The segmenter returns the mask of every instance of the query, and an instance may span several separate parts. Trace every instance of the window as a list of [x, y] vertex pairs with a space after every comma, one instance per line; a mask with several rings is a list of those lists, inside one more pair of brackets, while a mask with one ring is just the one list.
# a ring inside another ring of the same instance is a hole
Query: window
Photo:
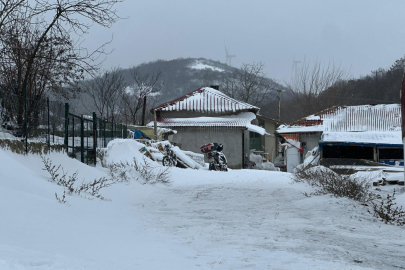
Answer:
[[371, 146], [360, 146], [340, 145], [326, 145], [322, 147], [323, 154], [323, 158], [335, 158], [358, 159], [363, 159], [374, 160], [374, 154], [373, 147]]
[[379, 160], [402, 160], [403, 158], [403, 148], [379, 148]]

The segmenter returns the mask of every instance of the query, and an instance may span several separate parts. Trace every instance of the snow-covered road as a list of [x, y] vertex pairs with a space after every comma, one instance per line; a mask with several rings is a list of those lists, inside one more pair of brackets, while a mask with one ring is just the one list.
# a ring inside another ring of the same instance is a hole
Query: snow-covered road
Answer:
[[243, 170], [226, 173], [205, 172], [203, 182], [196, 171], [180, 174], [179, 180], [170, 188], [159, 188], [154, 193], [138, 198], [137, 208], [147, 215], [149, 226], [159, 228], [163, 233], [178, 236], [180, 244], [189, 246], [195, 253], [196, 266], [208, 267], [214, 269], [399, 269], [405, 268], [404, 240], [404, 232], [403, 228], [376, 223], [363, 207], [346, 199], [338, 199], [325, 196], [307, 198], [301, 192], [311, 190], [301, 184], [291, 184], [288, 174], [283, 173]]
[[[171, 168], [172, 185], [143, 185], [135, 181], [125, 184], [115, 184], [100, 193], [113, 201], [104, 201], [71, 195], [67, 196], [68, 205], [59, 204], [55, 198], [55, 192], [61, 195], [64, 189], [48, 181], [49, 175], [43, 168], [40, 157], [35, 155], [22, 156], [0, 149], [0, 269], [36, 270], [83, 269], [89, 270], [176, 269], [398, 269], [405, 269], [405, 227], [399, 227], [376, 222], [363, 206], [346, 199], [323, 196], [306, 197], [302, 193], [314, 191], [308, 186], [291, 182], [289, 173], [248, 170], [232, 170], [225, 172]], [[61, 164], [70, 175], [78, 169], [80, 179], [86, 182], [108, 174], [105, 168], [87, 166], [62, 154], [54, 153], [49, 156], [55, 165]], [[131, 154], [123, 153], [128, 147], [121, 145], [118, 156], [133, 160]], [[400, 194], [397, 200], [405, 205], [404, 194]]]

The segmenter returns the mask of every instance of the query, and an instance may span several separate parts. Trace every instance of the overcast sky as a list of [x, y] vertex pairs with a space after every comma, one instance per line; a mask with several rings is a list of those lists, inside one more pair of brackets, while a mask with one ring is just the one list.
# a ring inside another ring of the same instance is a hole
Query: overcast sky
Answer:
[[95, 44], [107, 41], [113, 33], [114, 39], [110, 47], [116, 49], [104, 62], [104, 68], [119, 66], [124, 68], [159, 59], [171, 60], [181, 57], [202, 57], [225, 62], [225, 43], [231, 54], [237, 54], [232, 60], [232, 65], [239, 68], [242, 63], [263, 62], [266, 66], [265, 72], [268, 76], [282, 81], [291, 77], [293, 59], [312, 61], [319, 60], [326, 63], [332, 61], [349, 70], [354, 78], [380, 68], [389, 68], [393, 62], [405, 55], [405, 1], [383, 0], [345, 1], [309, 0], [301, 1], [247, 0], [243, 1], [229, 0], [225, 1], [197, 0], [127, 0], [116, 7], [120, 16], [129, 18], [117, 22], [111, 29], [95, 27], [91, 29], [91, 34], [85, 42]]

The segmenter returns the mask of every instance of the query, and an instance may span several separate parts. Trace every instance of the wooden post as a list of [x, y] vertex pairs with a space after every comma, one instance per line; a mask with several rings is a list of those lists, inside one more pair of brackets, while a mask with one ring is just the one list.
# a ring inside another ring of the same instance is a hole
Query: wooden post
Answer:
[[157, 123], [156, 110], [154, 110], [154, 140], [157, 140]]
[[280, 110], [281, 106], [281, 94], [282, 90], [277, 90], [278, 93], [279, 91], [278, 102], [278, 119], [276, 120], [280, 121], [281, 113], [281, 108]]
[[145, 94], [143, 102], [143, 108], [142, 119], [141, 126], [145, 126], [145, 120], [146, 110], [146, 106], [147, 98]]

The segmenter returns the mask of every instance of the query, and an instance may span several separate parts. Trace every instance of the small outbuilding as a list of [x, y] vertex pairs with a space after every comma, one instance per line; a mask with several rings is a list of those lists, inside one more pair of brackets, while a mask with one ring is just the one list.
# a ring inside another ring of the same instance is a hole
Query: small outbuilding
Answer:
[[[203, 87], [171, 101], [162, 104], [152, 109], [151, 112], [156, 114], [156, 121], [157, 127], [174, 129], [178, 132], [173, 135], [173, 142], [177, 143], [182, 149], [195, 152], [200, 152], [200, 146], [211, 142], [222, 143], [224, 147], [223, 151], [228, 160], [228, 167], [237, 169], [244, 168], [249, 162], [249, 158], [252, 147], [257, 151], [267, 154], [267, 159], [275, 158], [276, 154], [277, 143], [274, 135], [270, 133], [275, 131], [278, 122], [264, 117], [258, 116], [259, 108], [244, 102], [234, 99], [211, 87]], [[146, 126], [153, 127], [154, 122], [151, 122]]]
[[381, 104], [379, 105], [341, 106], [336, 106], [301, 119], [289, 125], [283, 125], [278, 128], [277, 133], [287, 140], [292, 140], [297, 142], [301, 153], [299, 163], [302, 163], [308, 152], [315, 147], [319, 147], [320, 158], [323, 164], [348, 164], [348, 160], [359, 163], [363, 160], [393, 165], [404, 165], [403, 147], [401, 135], [401, 109], [400, 104]]

